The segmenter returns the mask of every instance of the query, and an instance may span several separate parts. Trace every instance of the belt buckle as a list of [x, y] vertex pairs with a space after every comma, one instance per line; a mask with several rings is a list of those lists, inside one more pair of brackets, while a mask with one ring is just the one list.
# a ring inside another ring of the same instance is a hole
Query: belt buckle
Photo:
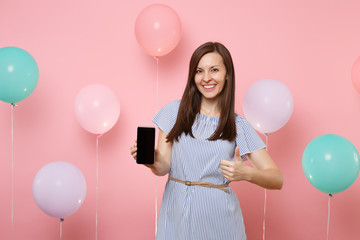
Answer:
[[184, 184], [188, 186], [191, 186], [192, 184], [192, 182], [190, 181], [185, 181], [185, 183]]

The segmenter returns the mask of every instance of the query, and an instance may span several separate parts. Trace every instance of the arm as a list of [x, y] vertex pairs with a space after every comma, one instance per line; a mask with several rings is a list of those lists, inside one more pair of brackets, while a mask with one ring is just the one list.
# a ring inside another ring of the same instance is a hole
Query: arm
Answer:
[[283, 179], [282, 175], [280, 171], [265, 149], [261, 149], [254, 152], [246, 155], [253, 167], [248, 166], [243, 163], [240, 155], [238, 147], [236, 147], [235, 152], [234, 159], [235, 161], [222, 160], [220, 164], [221, 169], [224, 177], [231, 181], [240, 181], [245, 180], [267, 189], [281, 189], [283, 184]]
[[[145, 164], [146, 167], [150, 168], [152, 172], [156, 175], [161, 176], [163, 176], [169, 173], [171, 164], [171, 159], [172, 143], [166, 142], [166, 133], [165, 133], [161, 130], [159, 130], [157, 149], [155, 149], [155, 160], [154, 164]], [[134, 159], [136, 159], [137, 151], [137, 146], [136, 141], [135, 143], [131, 148], [131, 155], [132, 155]]]
[[171, 162], [172, 143], [166, 142], [166, 133], [159, 129], [159, 131], [157, 149], [155, 149], [155, 163], [152, 165], [148, 165], [148, 166], [152, 171], [155, 175], [162, 176], [166, 175], [170, 172]]

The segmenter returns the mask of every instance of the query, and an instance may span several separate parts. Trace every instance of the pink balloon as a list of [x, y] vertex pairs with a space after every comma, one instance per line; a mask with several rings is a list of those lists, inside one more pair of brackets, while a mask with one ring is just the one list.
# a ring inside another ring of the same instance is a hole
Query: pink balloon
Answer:
[[57, 162], [53, 162], [46, 165], [39, 170], [34, 179], [32, 190], [34, 199], [40, 209], [50, 216], [58, 218], [64, 218], [69, 216], [78, 210], [83, 203], [86, 195], [86, 183], [85, 178], [81, 171], [76, 167], [68, 162], [59, 161]]
[[152, 4], [142, 10], [138, 16], [136, 20], [135, 27], [135, 32], [136, 38], [139, 44], [146, 53], [151, 56], [157, 57], [165, 55], [172, 51], [176, 47], [180, 40], [182, 31], [181, 22], [179, 17], [177, 13], [171, 8], [166, 5], [162, 4]]
[[285, 125], [291, 116], [293, 109], [293, 99], [291, 93], [286, 85], [285, 85], [279, 81], [271, 79], [266, 79], [255, 82], [248, 90], [245, 95], [243, 103], [243, 109], [245, 117], [252, 125], [257, 130], [262, 133], [270, 133], [276, 131]]
[[351, 74], [351, 78], [354, 86], [356, 90], [360, 93], [360, 56], [354, 63], [352, 67]]
[[111, 89], [103, 85], [98, 84], [94, 84], [83, 88], [77, 95], [75, 101], [75, 114], [78, 121], [83, 128], [91, 133], [98, 134], [102, 134], [106, 132], [112, 128], [116, 123], [118, 119], [120, 112], [120, 105], [115, 95]]

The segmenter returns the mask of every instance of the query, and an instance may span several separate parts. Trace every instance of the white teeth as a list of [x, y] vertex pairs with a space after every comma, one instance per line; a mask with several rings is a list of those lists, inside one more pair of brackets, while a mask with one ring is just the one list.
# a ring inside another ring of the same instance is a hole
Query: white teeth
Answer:
[[215, 85], [204, 85], [204, 88], [209, 89], [215, 87]]

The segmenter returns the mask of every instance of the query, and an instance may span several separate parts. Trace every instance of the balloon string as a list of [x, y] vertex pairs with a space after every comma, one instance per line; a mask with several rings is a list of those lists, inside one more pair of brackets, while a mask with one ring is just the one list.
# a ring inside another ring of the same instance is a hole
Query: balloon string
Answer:
[[327, 228], [327, 240], [328, 240], [329, 234], [330, 217], [330, 200], [332, 196], [332, 194], [329, 194], [328, 203], [328, 213]]
[[12, 231], [13, 231], [14, 213], [14, 115], [14, 107], [17, 106], [13, 103], [11, 103], [11, 217]]
[[155, 181], [155, 236], [156, 238], [157, 230], [157, 217], [158, 219], [157, 212], [158, 212], [157, 207], [157, 199], [158, 183], [158, 179], [156, 176]]
[[263, 226], [263, 240], [265, 240], [265, 223], [266, 209], [267, 193], [266, 189], [264, 189], [264, 211]]
[[[265, 222], [266, 216], [266, 210], [267, 196], [267, 192], [265, 188], [264, 191], [264, 210], [263, 225], [263, 240], [265, 240], [265, 232], [266, 220]], [[266, 133], [264, 134], [266, 138], [266, 151], [268, 151], [268, 134]]]
[[99, 139], [101, 136], [101, 134], [98, 134], [96, 140], [96, 210], [95, 223], [96, 227], [95, 232], [95, 239], [97, 240], [98, 230], [98, 187], [99, 172], [98, 155]]
[[[155, 105], [156, 113], [158, 110], [158, 96], [159, 78], [159, 57], [154, 57], [154, 58], [156, 61], [156, 94]], [[158, 213], [158, 202], [157, 198], [158, 186], [158, 179], [156, 176], [155, 181], [155, 238], [157, 233]]]
[[158, 108], [158, 94], [159, 78], [159, 59], [158, 57], [154, 57], [156, 61], [156, 71], [157, 75], [156, 78], [156, 97], [155, 102], [156, 112]]
[[62, 239], [62, 224], [64, 220], [63, 218], [60, 218], [60, 240]]

